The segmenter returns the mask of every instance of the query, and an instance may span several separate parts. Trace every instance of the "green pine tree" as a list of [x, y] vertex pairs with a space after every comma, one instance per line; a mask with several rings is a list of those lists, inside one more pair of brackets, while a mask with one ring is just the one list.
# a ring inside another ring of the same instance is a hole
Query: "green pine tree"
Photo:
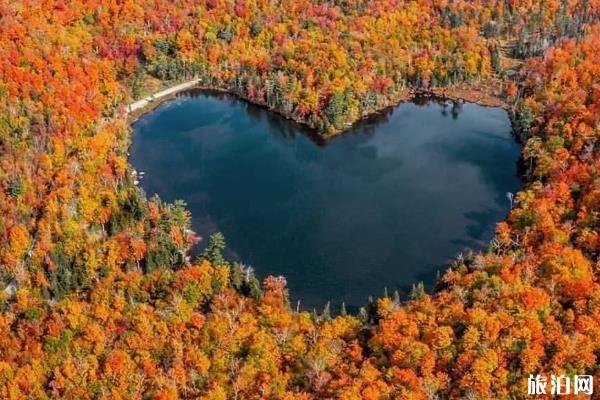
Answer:
[[226, 246], [225, 239], [222, 233], [218, 232], [210, 236], [208, 245], [204, 250], [201, 255], [202, 258], [210, 261], [214, 266], [228, 265], [222, 253]]

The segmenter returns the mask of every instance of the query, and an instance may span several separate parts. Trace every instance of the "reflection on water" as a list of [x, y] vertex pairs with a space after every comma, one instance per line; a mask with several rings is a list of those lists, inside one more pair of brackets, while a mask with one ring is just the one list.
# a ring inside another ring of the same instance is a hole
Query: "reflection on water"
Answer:
[[453, 257], [467, 248], [482, 249], [491, 238], [495, 223], [506, 215], [509, 207], [505, 192], [516, 192], [520, 185], [515, 171], [520, 149], [511, 136], [509, 119], [503, 110], [462, 103], [438, 102], [423, 98], [387, 110], [361, 122], [348, 132], [325, 143], [318, 141], [310, 131], [277, 115], [224, 94], [195, 91], [164, 104], [135, 123], [131, 162], [137, 170], [147, 172], [141, 184], [149, 196], [157, 193], [165, 200], [185, 199], [192, 213], [194, 229], [204, 238], [216, 231], [224, 232], [231, 256], [253, 266], [261, 277], [270, 274], [287, 276], [293, 299], [300, 298], [305, 306], [321, 307], [330, 299], [335, 305], [344, 301], [351, 307], [363, 304], [368, 296], [397, 289], [404, 293], [420, 279], [431, 285], [438, 270], [444, 270]]

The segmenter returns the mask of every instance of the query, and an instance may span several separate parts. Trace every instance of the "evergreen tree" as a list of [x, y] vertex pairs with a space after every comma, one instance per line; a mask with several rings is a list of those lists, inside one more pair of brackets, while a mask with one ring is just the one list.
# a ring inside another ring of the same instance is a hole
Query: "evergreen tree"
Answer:
[[347, 312], [345, 304], [345, 302], [342, 302], [340, 313], [341, 316], [347, 316]]
[[364, 324], [368, 323], [369, 319], [369, 317], [367, 311], [365, 307], [361, 307], [359, 310], [358, 317], [359, 320]]
[[498, 74], [502, 74], [503, 72], [502, 64], [501, 59], [501, 54], [500, 47], [498, 43], [494, 43], [491, 47], [490, 49], [491, 61], [492, 69]]
[[344, 93], [339, 92], [335, 92], [332, 96], [327, 107], [326, 112], [327, 118], [331, 125], [338, 129], [342, 128], [344, 120], [344, 116], [347, 106], [347, 99]]
[[330, 302], [328, 301], [325, 306], [323, 310], [321, 315], [321, 319], [324, 320], [328, 321], [331, 320]]
[[425, 295], [425, 290], [423, 282], [419, 282], [417, 285], [413, 285], [411, 292], [409, 296], [411, 300], [418, 300], [422, 299]]
[[202, 253], [201, 257], [208, 260], [215, 266], [228, 265], [222, 254], [222, 253], [226, 246], [225, 239], [222, 233], [218, 232], [210, 236], [209, 243]]

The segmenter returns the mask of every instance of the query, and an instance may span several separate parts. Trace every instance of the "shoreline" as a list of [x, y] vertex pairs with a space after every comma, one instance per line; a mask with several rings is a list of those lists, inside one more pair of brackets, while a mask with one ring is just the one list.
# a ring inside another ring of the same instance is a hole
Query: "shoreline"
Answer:
[[432, 100], [459, 101], [475, 104], [485, 107], [501, 108], [509, 112], [509, 105], [498, 94], [489, 94], [477, 87], [462, 87], [458, 85], [445, 87], [438, 87], [425, 90], [413, 89], [408, 89], [393, 99], [386, 102], [387, 103], [347, 124], [343, 129], [328, 131], [322, 131], [310, 125], [308, 121], [285, 114], [278, 110], [261, 103], [250, 100], [236, 93], [223, 88], [202, 85], [202, 78], [194, 78], [174, 85], [161, 90], [125, 106], [125, 115], [129, 125], [133, 125], [144, 115], [152, 111], [165, 102], [171, 100], [181, 93], [194, 90], [207, 91], [212, 91], [230, 95], [254, 105], [264, 108], [298, 124], [311, 131], [311, 135], [325, 142], [332, 138], [343, 134], [361, 122], [388, 109], [397, 107], [401, 104], [415, 99], [420, 96], [432, 98]]
[[125, 111], [124, 112], [128, 122], [130, 125], [136, 122], [140, 117], [156, 108], [165, 101], [174, 97], [179, 93], [192, 89], [198, 86], [201, 82], [201, 78], [196, 78], [181, 82], [144, 97], [144, 98], [128, 104], [124, 106]]

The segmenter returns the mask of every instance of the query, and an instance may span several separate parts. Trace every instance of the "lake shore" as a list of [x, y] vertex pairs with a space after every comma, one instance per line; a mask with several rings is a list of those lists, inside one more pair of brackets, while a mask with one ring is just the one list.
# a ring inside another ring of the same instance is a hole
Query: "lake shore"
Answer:
[[[329, 142], [315, 143], [303, 126], [231, 95], [213, 91], [190, 90], [176, 100], [145, 116], [134, 126], [129, 161], [135, 170], [144, 172], [140, 185], [147, 195], [157, 194], [165, 200], [183, 199], [192, 216], [192, 228], [199, 236], [207, 238], [217, 231], [224, 234], [234, 260], [258, 266], [257, 276], [288, 276], [293, 298], [301, 299], [304, 306], [321, 308], [328, 300], [338, 305], [343, 301], [356, 311], [372, 293], [382, 293], [384, 284], [407, 295], [410, 290], [410, 282], [422, 282], [432, 288], [437, 269], [445, 269], [445, 261], [467, 248], [476, 250], [484, 249], [493, 234], [496, 221], [503, 219], [510, 206], [504, 193], [518, 191], [520, 186], [515, 165], [521, 147], [510, 136], [510, 120], [502, 109], [418, 96], [411, 102], [401, 103], [397, 108], [379, 113]], [[425, 257], [421, 251], [423, 241], [436, 243]], [[431, 229], [434, 220], [444, 220], [444, 225]], [[362, 229], [370, 233], [367, 238], [355, 236]], [[465, 193], [469, 193], [468, 199], [454, 202]], [[458, 241], [455, 232], [462, 232]]]
[[202, 79], [194, 78], [173, 85], [153, 93], [125, 106], [125, 110], [129, 123], [133, 124], [143, 115], [150, 112], [163, 103], [174, 98], [180, 93], [192, 90], [202, 90], [213, 91], [232, 95], [258, 106], [265, 108], [314, 131], [315, 136], [325, 141], [342, 134], [360, 122], [386, 110], [397, 106], [401, 103], [410, 101], [418, 96], [429, 97], [433, 100], [454, 101], [462, 101], [477, 104], [482, 106], [508, 109], [508, 103], [502, 98], [499, 90], [495, 90], [484, 83], [475, 84], [461, 84], [449, 86], [429, 88], [425, 90], [407, 89], [381, 104], [374, 110], [357, 118], [342, 129], [338, 129], [327, 131], [321, 131], [306, 120], [293, 115], [284, 113], [277, 109], [270, 107], [263, 102], [256, 102], [229, 90], [220, 87], [203, 85]]

